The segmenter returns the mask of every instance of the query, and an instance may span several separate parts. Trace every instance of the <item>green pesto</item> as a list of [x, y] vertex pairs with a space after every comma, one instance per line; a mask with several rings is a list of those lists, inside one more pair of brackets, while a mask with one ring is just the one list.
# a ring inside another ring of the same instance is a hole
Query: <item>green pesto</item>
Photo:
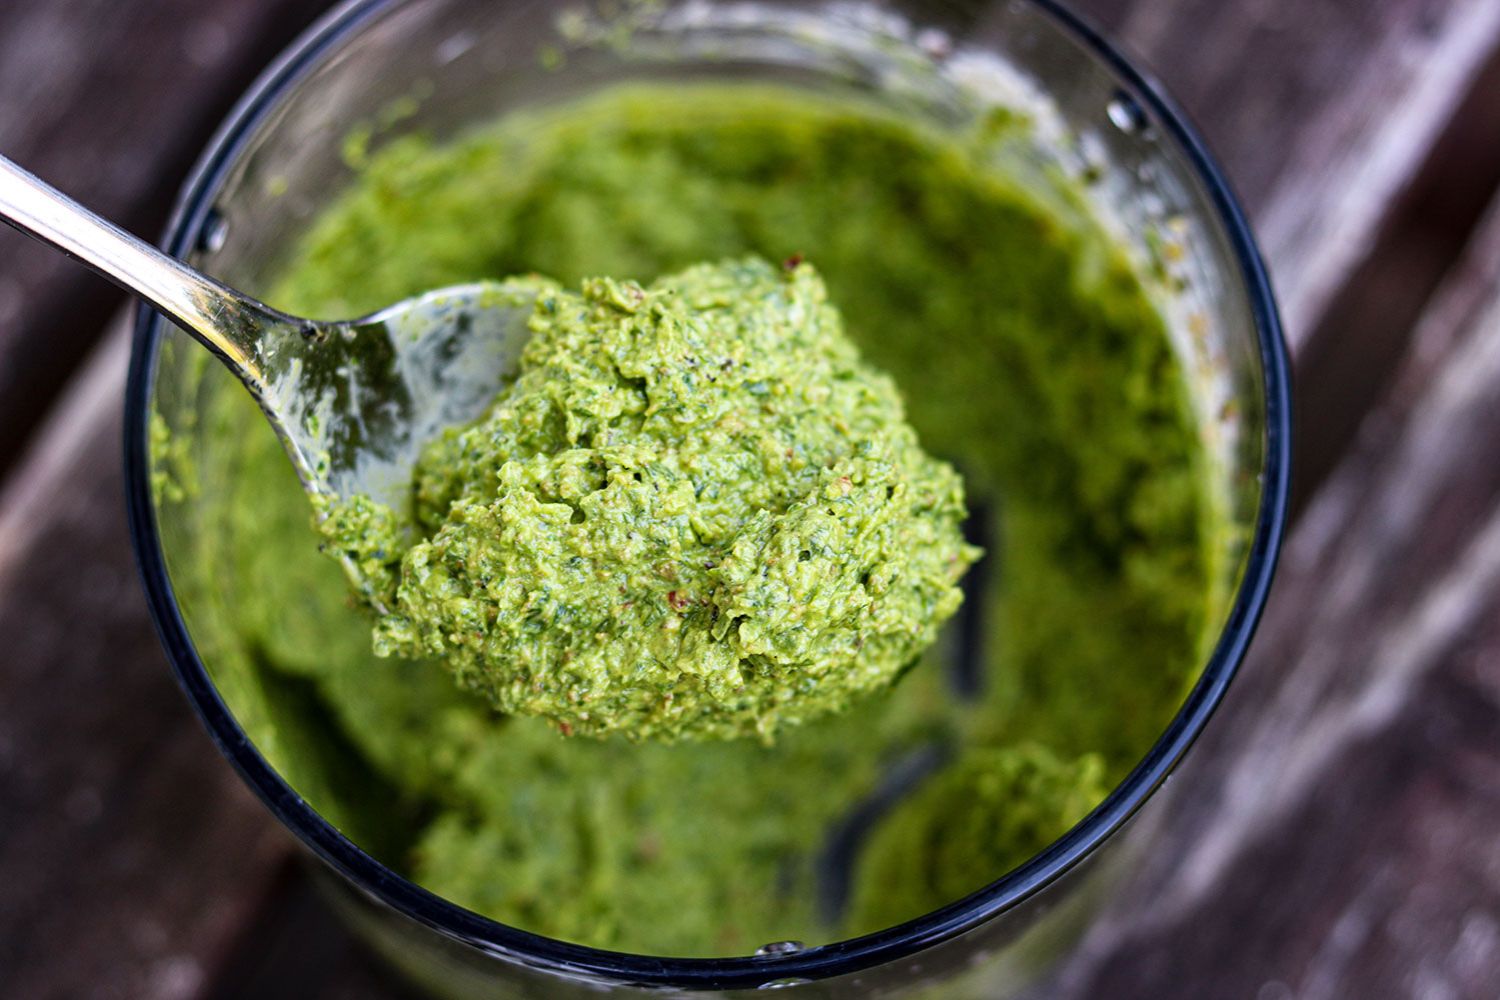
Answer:
[[[183, 613], [224, 697], [268, 759], [328, 818], [426, 887], [520, 928], [602, 947], [675, 955], [746, 954], [770, 940], [826, 941], [912, 916], [989, 883], [1079, 817], [1144, 754], [1176, 709], [1222, 616], [1219, 515], [1183, 375], [1141, 276], [1090, 221], [1021, 183], [977, 141], [790, 89], [681, 84], [615, 91], [572, 105], [508, 118], [444, 147], [409, 138], [377, 148], [349, 194], [332, 204], [265, 297], [314, 315], [352, 315], [434, 286], [538, 270], [571, 286], [601, 273], [647, 282], [703, 260], [802, 255], [815, 262], [863, 357], [894, 377], [923, 446], [962, 472], [972, 524], [987, 553], [964, 578], [976, 588], [916, 670], [846, 712], [786, 730], [771, 747], [753, 740], [673, 743], [564, 739], [540, 719], [503, 717], [432, 664], [372, 656], [369, 619], [351, 604], [340, 569], [316, 551], [305, 499], [271, 431], [231, 376], [210, 371], [212, 404], [192, 432], [201, 494], [167, 513], [200, 519], [190, 547], [167, 548]], [[817, 910], [815, 865], [831, 831], [899, 760], [933, 745], [951, 748], [951, 763], [891, 809], [859, 857], [848, 910], [832, 922]], [[946, 677], [969, 616], [977, 616], [979, 695], [954, 698]]]
[[1064, 833], [1083, 815], [1100, 802], [1108, 790], [1103, 759], [1092, 754], [1064, 762], [1043, 747], [1026, 745], [974, 748], [922, 786], [896, 818], [880, 826], [859, 859], [850, 918], [856, 926], [885, 927], [906, 920], [938, 900], [954, 901], [977, 889], [975, 872], [1004, 873], [1024, 862], [1037, 845], [1049, 843]]
[[854, 700], [887, 686], [930, 645], [962, 600], [955, 581], [979, 553], [962, 541], [963, 487], [952, 467], [923, 453], [892, 380], [862, 361], [813, 266], [793, 260], [780, 267], [749, 259], [688, 268], [647, 285], [596, 277], [576, 291], [540, 286], [515, 379], [476, 425], [433, 441], [416, 466], [414, 542], [402, 546], [390, 517], [367, 501], [335, 508], [325, 525], [337, 553], [391, 560], [374, 644], [381, 655], [436, 658], [505, 713], [545, 716], [566, 735], [623, 735], [636, 739], [772, 737], [780, 728], [846, 709]]
[[159, 412], [153, 411], [148, 420], [148, 449], [153, 458], [150, 474], [150, 486], [153, 503], [158, 506], [166, 502], [181, 502], [188, 493], [172, 474], [171, 467], [178, 461], [176, 453], [180, 453], [185, 439], [172, 435], [169, 426]]

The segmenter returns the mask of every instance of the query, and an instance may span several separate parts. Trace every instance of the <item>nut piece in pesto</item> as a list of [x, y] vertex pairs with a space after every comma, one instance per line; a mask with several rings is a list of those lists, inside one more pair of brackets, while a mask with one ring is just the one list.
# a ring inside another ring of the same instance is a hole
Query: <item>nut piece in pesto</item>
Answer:
[[505, 713], [545, 716], [563, 733], [662, 740], [773, 737], [779, 728], [835, 712], [890, 684], [921, 654], [962, 601], [956, 582], [980, 553], [963, 541], [964, 489], [956, 470], [922, 450], [892, 379], [861, 360], [814, 266], [793, 259], [780, 267], [752, 258], [690, 268], [647, 285], [596, 277], [576, 291], [541, 282], [518, 374], [479, 423], [433, 441], [418, 464], [410, 522], [362, 497], [336, 504], [322, 526], [329, 543], [387, 580], [385, 607], [375, 626], [375, 649], [383, 655], [441, 658], [464, 686], [480, 691]]

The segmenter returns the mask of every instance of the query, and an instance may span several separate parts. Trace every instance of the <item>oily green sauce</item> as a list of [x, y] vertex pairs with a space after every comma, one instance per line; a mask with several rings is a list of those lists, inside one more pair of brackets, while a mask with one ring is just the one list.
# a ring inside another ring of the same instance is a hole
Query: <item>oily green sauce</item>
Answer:
[[[537, 271], [570, 285], [599, 273], [648, 282], [703, 260], [802, 255], [816, 264], [862, 356], [894, 378], [923, 447], [963, 474], [973, 538], [987, 553], [966, 575], [967, 599], [919, 666], [848, 712], [785, 730], [771, 747], [752, 741], [665, 744], [564, 739], [539, 719], [502, 717], [432, 664], [373, 657], [368, 619], [351, 606], [340, 570], [317, 552], [306, 502], [274, 437], [236, 383], [214, 371], [215, 400], [199, 422], [196, 549], [168, 553], [185, 616], [218, 686], [253, 740], [302, 795], [361, 844], [435, 892], [524, 929], [596, 946], [668, 955], [746, 954], [769, 940], [825, 941], [906, 919], [992, 881], [1077, 821], [1156, 739], [1194, 676], [1220, 613], [1219, 518], [1183, 372], [1138, 273], [1064, 193], [1038, 193], [993, 159], [990, 139], [929, 130], [863, 106], [770, 87], [679, 84], [615, 90], [576, 104], [517, 115], [442, 147], [409, 137], [375, 152], [353, 188], [331, 205], [288, 264], [271, 302], [313, 315], [353, 315], [438, 285]], [[826, 905], [829, 833], [912, 760], [941, 761], [844, 859], [854, 879], [840, 907]]]
[[781, 727], [815, 720], [887, 686], [926, 649], [962, 601], [956, 581], [980, 553], [962, 541], [963, 487], [953, 468], [922, 451], [893, 382], [861, 359], [813, 266], [793, 259], [779, 267], [754, 257], [691, 267], [648, 284], [594, 277], [575, 292], [536, 278], [528, 339], [514, 378], [480, 421], [430, 442], [416, 466], [413, 511], [374, 511], [368, 496], [337, 504], [321, 526], [331, 553], [371, 565], [361, 588], [378, 590], [377, 653], [440, 660], [464, 686], [481, 693], [507, 714], [543, 716], [569, 736], [623, 735], [635, 739], [773, 737]]

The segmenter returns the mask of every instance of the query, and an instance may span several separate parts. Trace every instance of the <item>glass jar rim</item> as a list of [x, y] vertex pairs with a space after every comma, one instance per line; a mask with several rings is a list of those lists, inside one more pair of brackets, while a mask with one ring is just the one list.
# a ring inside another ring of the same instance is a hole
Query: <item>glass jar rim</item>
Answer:
[[[1019, 867], [971, 895], [899, 925], [853, 939], [765, 956], [705, 959], [671, 958], [609, 951], [548, 938], [491, 920], [432, 893], [379, 863], [312, 809], [260, 755], [220, 697], [194, 647], [168, 577], [151, 493], [148, 443], [153, 375], [166, 321], [145, 305], [136, 314], [125, 404], [124, 441], [128, 524], [152, 615], [178, 681], [222, 753], [273, 813], [308, 849], [367, 894], [426, 926], [471, 946], [565, 974], [647, 986], [715, 989], [754, 988], [774, 979], [825, 979], [879, 967], [958, 936], [1018, 906], [1080, 864], [1125, 824], [1177, 766], [1216, 708], [1242, 660], [1266, 601], [1287, 519], [1291, 453], [1289, 362], [1268, 274], [1242, 210], [1202, 139], [1167, 94], [1084, 21], [1054, 0], [1026, 0], [1104, 64], [1176, 145], [1208, 195], [1237, 261], [1258, 343], [1266, 425], [1261, 499], [1241, 581], [1220, 635], [1198, 681], [1158, 740], [1110, 795], [1072, 829]], [[332, 51], [403, 0], [349, 0], [308, 29], [258, 78], [225, 119], [183, 188], [163, 243], [169, 254], [187, 255], [209, 218], [214, 194], [253, 136], [285, 95], [297, 88]]]

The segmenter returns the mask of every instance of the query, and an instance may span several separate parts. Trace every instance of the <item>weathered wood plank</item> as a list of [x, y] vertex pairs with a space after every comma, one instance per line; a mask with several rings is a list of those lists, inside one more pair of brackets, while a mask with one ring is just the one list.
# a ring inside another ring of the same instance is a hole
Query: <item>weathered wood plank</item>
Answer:
[[[1375, 239], [1392, 201], [1405, 189], [1464, 99], [1483, 65], [1500, 46], [1500, 6], [1486, 0], [1264, 0], [1254, 3], [1223, 3], [1216, 0], [1136, 0], [1120, 28], [1119, 37], [1156, 69], [1207, 135], [1256, 221], [1295, 345], [1309, 336], [1350, 273], [1379, 246]], [[1085, 9], [1114, 6], [1103, 0], [1086, 0]]]
[[[1274, 278], [1297, 359], [1299, 412], [1315, 433], [1304, 436], [1295, 474], [1299, 503], [1314, 492], [1380, 395], [1417, 319], [1444, 272], [1454, 263], [1500, 179], [1500, 14], [1500, 6], [1483, 0], [1384, 0], [1374, 4], [1343, 0], [1274, 0], [1230, 5], [1203, 0], [1137, 0], [1119, 23], [1120, 37], [1158, 70], [1219, 151], [1256, 224]], [[1115, 6], [1086, 0], [1086, 9]]]
[[1128, 896], [1137, 906], [1099, 927], [1088, 951], [1068, 973], [1069, 995], [1294, 996], [1491, 996], [1500, 978], [1500, 875], [1494, 841], [1500, 818], [1500, 469], [1500, 208], [1498, 199], [1465, 257], [1433, 302], [1387, 400], [1365, 422], [1358, 444], [1313, 502], [1291, 541], [1266, 620], [1242, 679], [1177, 780], [1167, 849]]
[[28, 461], [0, 497], [0, 743], [0, 992], [17, 997], [192, 997], [256, 903], [263, 880], [287, 851], [286, 839], [217, 753], [173, 682], [151, 628], [129, 546], [121, 501], [118, 387], [124, 375], [125, 343], [122, 329], [71, 392]]
[[[174, 192], [217, 123], [253, 77], [324, 5], [294, 1], [154, 0], [144, 3], [102, 0], [0, 3], [0, 151], [133, 231], [154, 238], [164, 226]], [[76, 265], [0, 225], [0, 474], [5, 471], [124, 298], [122, 294]]]
[[1306, 436], [1297, 457], [1296, 478], [1313, 488], [1327, 476], [1355, 434], [1363, 418], [1385, 390], [1431, 296], [1460, 253], [1500, 182], [1500, 59], [1498, 48], [1469, 87], [1469, 92], [1410, 183], [1392, 203], [1373, 240], [1376, 248], [1349, 274], [1341, 290], [1334, 295], [1298, 355], [1299, 390], [1296, 401], [1299, 418], [1318, 433]]

